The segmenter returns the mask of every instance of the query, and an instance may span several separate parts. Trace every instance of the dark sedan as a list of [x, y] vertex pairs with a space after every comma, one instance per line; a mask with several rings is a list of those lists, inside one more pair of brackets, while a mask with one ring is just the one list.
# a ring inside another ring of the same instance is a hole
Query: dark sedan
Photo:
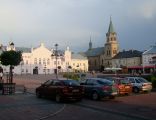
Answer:
[[110, 99], [114, 99], [115, 97], [118, 93], [118, 89], [116, 84], [109, 80], [104, 79], [100, 78], [89, 78], [87, 79], [80, 84], [84, 87], [85, 91], [85, 96], [91, 97], [94, 100], [99, 100], [104, 97], [109, 97]]
[[49, 80], [47, 81], [39, 87], [37, 88], [36, 89], [36, 96], [39, 97], [49, 97], [53, 98], [58, 102], [62, 101], [63, 100], [78, 100], [80, 101], [82, 99], [84, 91], [83, 87], [81, 86], [80, 85], [76, 80]]

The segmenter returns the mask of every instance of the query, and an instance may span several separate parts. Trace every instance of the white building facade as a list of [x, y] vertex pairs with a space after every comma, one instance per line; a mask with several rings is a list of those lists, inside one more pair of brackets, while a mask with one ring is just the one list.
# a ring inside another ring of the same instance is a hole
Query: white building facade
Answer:
[[144, 69], [144, 72], [152, 72], [156, 71], [156, 45], [152, 46], [151, 47], [151, 48], [145, 51], [142, 55], [142, 65]]
[[[71, 69], [71, 72], [73, 69], [73, 62], [75, 61], [79, 61], [79, 64], [83, 64], [85, 66], [83, 69], [81, 68], [82, 71], [88, 71], [88, 61], [86, 58], [82, 58], [81, 60], [77, 58], [73, 58], [72, 56], [72, 52], [70, 51], [69, 47], [64, 51], [57, 50], [57, 54], [56, 55], [56, 50], [52, 49], [51, 50], [45, 47], [45, 46], [42, 42], [39, 47], [35, 48], [30, 48], [32, 49], [26, 52], [22, 52], [22, 57], [23, 61], [21, 61], [20, 65], [14, 67], [14, 70], [13, 70], [15, 74], [52, 74], [56, 71], [56, 67], [58, 72], [67, 72], [70, 65]], [[18, 50], [13, 46], [11, 46], [15, 44], [9, 44], [6, 50]], [[4, 72], [9, 72], [9, 67], [3, 66]], [[78, 68], [74, 68], [75, 69], [80, 69]], [[12, 47], [12, 49], [10, 48], [8, 47]], [[56, 57], [57, 55], [57, 59]]]

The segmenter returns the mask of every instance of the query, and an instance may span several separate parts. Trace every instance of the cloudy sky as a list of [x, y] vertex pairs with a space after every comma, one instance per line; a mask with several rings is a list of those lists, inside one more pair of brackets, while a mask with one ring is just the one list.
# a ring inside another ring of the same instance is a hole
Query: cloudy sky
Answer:
[[120, 46], [120, 50], [127, 50], [132, 49], [143, 50], [147, 49], [152, 45], [156, 44], [156, 0], [0, 0], [0, 41], [3, 45], [7, 45], [10, 40], [14, 42], [16, 46], [26, 47], [37, 46], [43, 41], [47, 47], [54, 47], [54, 43], [58, 43], [60, 48], [64, 50], [67, 45], [75, 52], [84, 51], [88, 49], [88, 43], [91, 35], [93, 47], [100, 47], [104, 45], [106, 38], [106, 34], [110, 20], [110, 16], [112, 16], [113, 25], [118, 35], [118, 39]]

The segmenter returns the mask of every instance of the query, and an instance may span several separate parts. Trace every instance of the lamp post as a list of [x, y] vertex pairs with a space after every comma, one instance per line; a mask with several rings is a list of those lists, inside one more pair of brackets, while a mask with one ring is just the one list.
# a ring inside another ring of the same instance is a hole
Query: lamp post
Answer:
[[58, 70], [57, 61], [58, 57], [57, 59], [58, 55], [58, 44], [55, 44], [55, 50], [54, 54], [51, 55], [54, 56], [55, 56], [56, 64], [55, 72], [56, 78], [57, 80], [58, 78]]

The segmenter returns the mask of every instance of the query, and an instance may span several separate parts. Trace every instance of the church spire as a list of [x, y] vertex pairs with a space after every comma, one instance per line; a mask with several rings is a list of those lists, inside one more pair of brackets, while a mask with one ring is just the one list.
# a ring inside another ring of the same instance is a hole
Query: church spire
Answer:
[[90, 37], [89, 48], [90, 51], [92, 48], [91, 35]]
[[112, 21], [111, 16], [110, 17], [110, 22], [108, 30], [108, 34], [112, 33], [116, 33], [115, 32]]

